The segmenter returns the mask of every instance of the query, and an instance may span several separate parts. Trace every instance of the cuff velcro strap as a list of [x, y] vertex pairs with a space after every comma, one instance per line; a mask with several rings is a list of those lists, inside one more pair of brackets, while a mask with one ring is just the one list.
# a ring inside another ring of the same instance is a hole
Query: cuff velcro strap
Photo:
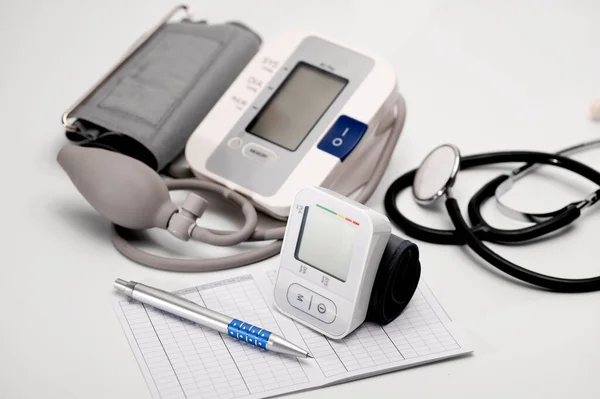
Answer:
[[374, 283], [367, 313], [366, 321], [371, 321], [383, 325], [388, 324], [399, 316], [411, 300], [420, 280], [421, 268], [419, 257], [418, 245], [394, 235], [391, 235], [381, 260]]

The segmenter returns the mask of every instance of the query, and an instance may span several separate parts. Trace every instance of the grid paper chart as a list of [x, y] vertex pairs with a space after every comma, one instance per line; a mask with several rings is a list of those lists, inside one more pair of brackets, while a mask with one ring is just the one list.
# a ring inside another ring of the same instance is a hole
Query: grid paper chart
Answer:
[[299, 331], [310, 352], [314, 355], [321, 370], [326, 377], [330, 377], [357, 370], [386, 365], [461, 348], [436, 314], [419, 287], [411, 301], [400, 317], [383, 327], [372, 323], [366, 323], [342, 340], [332, 340], [300, 324], [296, 324]]
[[403, 369], [466, 354], [472, 352], [456, 334], [456, 328], [425, 283], [421, 283], [409, 305], [395, 321], [383, 327], [372, 323], [365, 323], [343, 340], [331, 340], [274, 310], [273, 293], [276, 271], [236, 277], [179, 291], [175, 293], [202, 306], [272, 331], [309, 350], [316, 359], [299, 359], [262, 350], [219, 333], [132, 300], [123, 300], [121, 296], [115, 302], [117, 314], [151, 392], [154, 398], [238, 398], [255, 399], [275, 396], [352, 380]]
[[[308, 382], [308, 378], [297, 359], [263, 351], [214, 331], [134, 301], [120, 301], [120, 306], [140, 352], [151, 376], [152, 381], [161, 398], [232, 398], [254, 394], [266, 393], [271, 390]], [[224, 314], [253, 322], [274, 333], [283, 335], [260, 291], [250, 275], [179, 291], [177, 294], [200, 305]]]

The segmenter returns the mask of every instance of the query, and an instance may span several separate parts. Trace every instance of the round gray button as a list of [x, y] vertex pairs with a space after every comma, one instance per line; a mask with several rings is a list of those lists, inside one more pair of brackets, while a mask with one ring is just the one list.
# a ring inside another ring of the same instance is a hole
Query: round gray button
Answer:
[[318, 312], [322, 314], [324, 314], [326, 311], [327, 310], [325, 305], [323, 303], [319, 303], [317, 307]]
[[232, 137], [228, 142], [228, 146], [233, 149], [237, 149], [241, 147], [243, 142], [242, 143], [242, 139], [238, 137]]

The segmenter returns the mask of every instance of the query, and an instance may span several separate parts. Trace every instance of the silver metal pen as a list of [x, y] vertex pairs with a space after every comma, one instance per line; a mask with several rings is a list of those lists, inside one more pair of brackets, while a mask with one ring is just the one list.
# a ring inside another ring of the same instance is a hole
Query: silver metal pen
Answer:
[[225, 334], [232, 338], [240, 340], [266, 350], [292, 356], [307, 358], [313, 357], [309, 352], [279, 336], [259, 327], [200, 306], [195, 303], [165, 291], [136, 282], [116, 279], [114, 283], [115, 288], [130, 297], [140, 302], [191, 321], [203, 326]]

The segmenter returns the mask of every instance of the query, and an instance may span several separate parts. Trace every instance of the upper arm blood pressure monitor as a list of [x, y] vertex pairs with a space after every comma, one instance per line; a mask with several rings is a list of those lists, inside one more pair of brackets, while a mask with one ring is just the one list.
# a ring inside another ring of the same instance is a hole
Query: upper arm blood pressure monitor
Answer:
[[389, 64], [376, 57], [359, 52], [316, 35], [288, 34], [266, 44], [249, 63], [193, 133], [188, 141], [185, 152], [187, 161], [196, 175], [206, 177], [248, 197], [261, 210], [279, 219], [286, 219], [295, 193], [305, 186], [323, 186], [347, 196], [364, 184], [371, 176], [382, 151], [392, 123], [396, 117], [403, 119], [403, 109], [399, 109], [395, 73]]
[[[405, 109], [393, 68], [382, 59], [315, 34], [292, 33], [276, 37], [257, 49], [262, 40], [247, 28], [235, 23], [221, 27], [183, 21], [172, 25], [166, 22], [170, 14], [86, 97], [63, 115], [63, 123], [71, 117], [96, 127], [105, 120], [102, 131], [81, 130], [81, 135], [100, 135], [60, 150], [58, 160], [77, 188], [92, 206], [115, 224], [112, 242], [121, 253], [140, 264], [172, 271], [214, 271], [250, 264], [280, 253], [285, 227], [259, 229], [257, 209], [282, 221], [288, 218], [296, 193], [307, 187], [324, 187], [338, 194], [306, 208], [299, 249], [292, 255], [307, 266], [305, 278], [323, 275], [323, 286], [312, 287], [308, 279], [304, 286], [337, 305], [334, 318], [321, 328], [333, 336], [348, 333], [365, 314], [378, 321], [388, 320], [400, 306], [395, 293], [388, 285], [401, 264], [418, 262], [416, 248], [391, 236], [382, 216], [340, 199], [352, 194], [357, 204], [368, 200], [383, 176], [404, 125]], [[232, 246], [249, 241], [268, 241], [265, 245], [222, 258], [196, 259], [169, 258], [150, 253], [130, 244], [126, 229], [136, 230], [161, 227], [181, 240], [194, 240], [218, 246]], [[197, 193], [210, 191], [239, 206], [246, 221], [238, 231], [211, 230], [196, 223], [208, 205]], [[139, 156], [109, 145], [121, 132], [140, 140], [160, 162], [146, 162]], [[181, 164], [167, 166], [173, 149], [181, 148], [179, 140], [188, 133], [185, 155], [195, 178], [180, 178]], [[172, 202], [168, 190], [192, 190], [181, 207]], [[334, 306], [324, 300], [325, 314], [331, 317]], [[105, 107], [106, 98], [125, 107]], [[292, 211], [292, 226], [299, 226], [299, 216]], [[204, 51], [187, 57], [201, 42]], [[375, 267], [382, 250], [385, 267]], [[168, 94], [155, 88], [176, 85]], [[164, 68], [174, 57], [178, 68]], [[162, 179], [155, 170], [169, 174], [173, 179]], [[324, 251], [328, 245], [339, 248], [337, 253]], [[324, 209], [335, 210], [338, 220]], [[168, 152], [161, 143], [173, 144]], [[389, 275], [376, 283], [380, 273]], [[158, 115], [157, 108], [169, 111]], [[147, 122], [154, 124], [149, 132]]]

